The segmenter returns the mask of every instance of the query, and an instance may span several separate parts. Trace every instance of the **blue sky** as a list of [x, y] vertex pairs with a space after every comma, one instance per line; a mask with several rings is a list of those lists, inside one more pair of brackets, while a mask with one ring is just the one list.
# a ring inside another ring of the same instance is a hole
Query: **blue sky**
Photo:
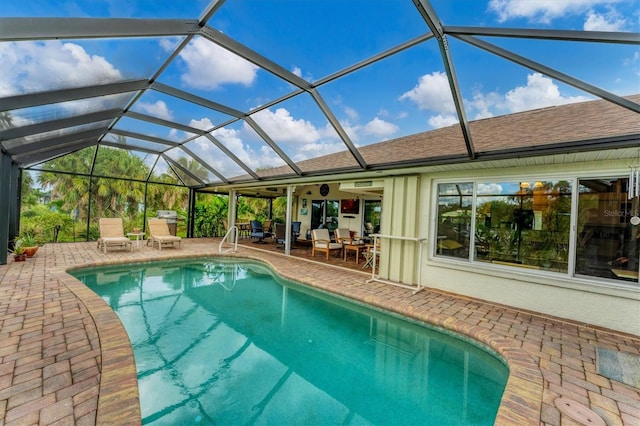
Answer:
[[[312, 83], [429, 31], [411, 0], [227, 0], [207, 24]], [[356, 146], [361, 146], [453, 124], [458, 122], [437, 43], [432, 39], [317, 89]], [[0, 97], [133, 78], [148, 78], [160, 67], [180, 40], [174, 37], [118, 40], [74, 40], [0, 43]], [[464, 26], [640, 32], [640, 0], [432, 0], [432, 5], [445, 26]], [[593, 99], [591, 95], [473, 47], [457, 39], [448, 38], [468, 120], [479, 119], [553, 105]], [[196, 36], [157, 81], [247, 112], [295, 90], [290, 84], [202, 38]], [[626, 95], [640, 92], [640, 50], [637, 45], [624, 45], [487, 38], [483, 39], [616, 94]], [[346, 148], [311, 97], [303, 94], [253, 115], [254, 119], [295, 162]], [[166, 18], [198, 18], [209, 2], [180, 0], [3, 1], [0, 16]], [[230, 120], [229, 116], [148, 90], [134, 106], [133, 110], [199, 128], [208, 129]], [[214, 130], [214, 135], [250, 167], [255, 168], [284, 164], [281, 159], [246, 123], [240, 122]], [[85, 103], [73, 102], [53, 107], [13, 112], [25, 124], [99, 107]], [[222, 161], [219, 150], [202, 138], [189, 142], [187, 146], [227, 175], [242, 174], [242, 169]], [[180, 142], [193, 135], [135, 120], [122, 120], [117, 128], [151, 134]]]

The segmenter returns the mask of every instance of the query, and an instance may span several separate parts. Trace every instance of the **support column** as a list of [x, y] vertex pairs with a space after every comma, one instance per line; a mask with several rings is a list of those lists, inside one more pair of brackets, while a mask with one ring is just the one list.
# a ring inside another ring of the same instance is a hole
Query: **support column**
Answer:
[[18, 167], [16, 163], [11, 163], [11, 178], [12, 186], [11, 201], [9, 209], [9, 240], [13, 241], [18, 238], [20, 231], [20, 222], [21, 200], [22, 176], [23, 170]]
[[[228, 197], [229, 197], [228, 202], [228, 223], [229, 229], [236, 224], [237, 199], [237, 192], [234, 190], [230, 190]], [[239, 232], [236, 232], [235, 235], [237, 237], [239, 236]], [[235, 238], [233, 241], [229, 241], [235, 243]], [[224, 231], [228, 233], [228, 229]]]
[[17, 204], [17, 176], [19, 172], [18, 166], [14, 164], [10, 156], [4, 153], [0, 153], [0, 264], [7, 264], [9, 241], [15, 237], [16, 232], [16, 221], [18, 217], [17, 211], [12, 211]]
[[286, 208], [285, 231], [285, 249], [284, 251], [286, 255], [290, 255], [292, 231], [291, 227], [292, 223], [291, 211], [292, 203], [292, 196], [294, 188], [296, 188], [291, 185], [287, 185], [287, 197]]
[[194, 189], [190, 188], [189, 191], [188, 207], [187, 222], [187, 238], [193, 238], [194, 231], [195, 213], [195, 208], [196, 194]]

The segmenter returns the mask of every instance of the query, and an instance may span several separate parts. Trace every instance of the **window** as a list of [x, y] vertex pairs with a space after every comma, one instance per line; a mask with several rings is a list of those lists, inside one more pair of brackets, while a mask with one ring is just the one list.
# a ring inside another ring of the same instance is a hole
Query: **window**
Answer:
[[312, 200], [311, 205], [312, 205], [311, 218], [311, 229], [316, 229], [322, 227], [326, 227], [332, 232], [338, 226], [339, 204], [339, 200]]
[[540, 181], [531, 182], [512, 182], [478, 183], [475, 223], [475, 259], [479, 261], [520, 265], [537, 269], [545, 269], [567, 273], [570, 234], [571, 184], [567, 181]]
[[[640, 197], [629, 198], [628, 178], [624, 177], [581, 178], [576, 181], [554, 180], [444, 183], [437, 184], [437, 220], [434, 252], [436, 256], [463, 259], [467, 261], [506, 265], [568, 274], [573, 271], [578, 276], [605, 278], [622, 282], [638, 283], [640, 251], [640, 225], [634, 225], [640, 215]], [[576, 208], [577, 216], [573, 221], [571, 216], [574, 184], [578, 191]], [[575, 238], [572, 242], [571, 223], [576, 225]], [[575, 262], [568, 256], [575, 251]]]
[[435, 251], [440, 255], [468, 259], [470, 243], [472, 210], [473, 192], [473, 183], [447, 183], [438, 185], [437, 229], [436, 230]]
[[628, 178], [604, 178], [600, 179], [579, 179], [578, 210], [576, 244], [576, 274], [599, 277], [610, 278], [626, 281], [638, 281], [638, 262], [640, 238], [639, 226], [632, 225], [630, 219], [634, 216], [638, 216], [638, 197], [629, 199], [627, 188]]
[[381, 210], [382, 204], [380, 200], [364, 200], [364, 236], [367, 238], [369, 234], [378, 233], [380, 232], [381, 218]]

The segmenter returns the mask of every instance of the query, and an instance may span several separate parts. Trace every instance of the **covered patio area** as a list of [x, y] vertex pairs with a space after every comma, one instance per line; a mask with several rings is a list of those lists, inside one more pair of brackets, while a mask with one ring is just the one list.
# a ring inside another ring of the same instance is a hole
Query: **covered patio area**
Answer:
[[[96, 248], [95, 242], [47, 244], [31, 259], [0, 266], [0, 419], [4, 425], [63, 422], [81, 424], [135, 424], [140, 422], [139, 402], [133, 353], [125, 332], [116, 316], [100, 298], [64, 272], [70, 268], [126, 262], [217, 255], [219, 239], [184, 239], [181, 249], [159, 250], [143, 245], [133, 251], [110, 251], [105, 255]], [[330, 262], [308, 259], [311, 250], [294, 249], [290, 257], [277, 252], [274, 244], [240, 244], [239, 251], [228, 255], [260, 260], [268, 264], [281, 275], [310, 286], [456, 332], [472, 338], [493, 349], [505, 359], [510, 369], [510, 376], [497, 419], [496, 424], [576, 424], [557, 407], [555, 402], [560, 396], [589, 407], [608, 424], [635, 424], [640, 422], [640, 389], [606, 377], [597, 372], [597, 347], [640, 355], [640, 340], [636, 337], [577, 323], [432, 290], [424, 290], [416, 294], [410, 290], [378, 283], [366, 283], [368, 275], [351, 261], [330, 258]]]

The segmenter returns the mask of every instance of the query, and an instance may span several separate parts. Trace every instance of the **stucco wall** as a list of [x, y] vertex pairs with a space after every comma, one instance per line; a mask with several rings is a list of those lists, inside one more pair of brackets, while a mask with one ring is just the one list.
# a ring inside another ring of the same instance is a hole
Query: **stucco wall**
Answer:
[[637, 335], [640, 335], [640, 301], [637, 290], [601, 287], [590, 284], [574, 282], [569, 283], [559, 279], [544, 279], [534, 280], [530, 275], [508, 271], [486, 270], [478, 266], [465, 270], [429, 263], [423, 268], [424, 285], [453, 293], [466, 295], [497, 303], [516, 307], [556, 317], [569, 319]]
[[[529, 270], [478, 263], [471, 264], [435, 256], [432, 247], [423, 254], [422, 268], [423, 285], [458, 294], [466, 295], [553, 316], [591, 324], [633, 334], [640, 335], [640, 286], [629, 282], [617, 283], [611, 280], [585, 279], [547, 273], [537, 274]], [[432, 192], [434, 179], [470, 179], [499, 177], [503, 180], [550, 176], [570, 179], [587, 175], [626, 175], [628, 171], [628, 161], [602, 161], [590, 163], [570, 164], [513, 169], [505, 168], [474, 171], [473, 175], [468, 172], [450, 172], [433, 175], [422, 175], [421, 184], [420, 232], [422, 236], [433, 235], [435, 215]]]

